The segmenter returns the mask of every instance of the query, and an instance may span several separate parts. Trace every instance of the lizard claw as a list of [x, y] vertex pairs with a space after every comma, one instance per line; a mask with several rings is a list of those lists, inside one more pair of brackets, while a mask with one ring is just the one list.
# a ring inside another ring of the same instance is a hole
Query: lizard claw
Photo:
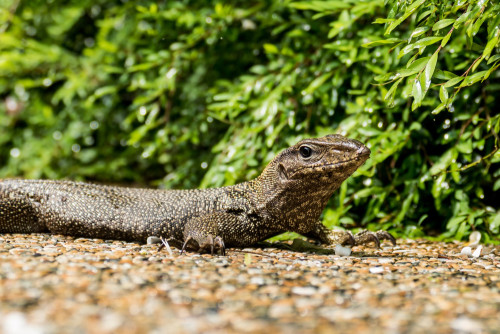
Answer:
[[198, 241], [199, 249], [199, 251], [206, 251], [209, 247], [211, 255], [214, 255], [214, 250], [220, 250], [221, 255], [225, 256], [225, 246], [223, 240], [220, 236], [216, 236], [215, 238], [210, 234], [204, 238], [204, 240], [200, 241], [202, 242]]
[[224, 256], [226, 255], [225, 250], [225, 245], [223, 239], [219, 236], [217, 236], [214, 241], [219, 248], [222, 256]]
[[182, 255], [184, 252], [185, 254], [186, 246], [188, 245], [189, 241], [193, 240], [193, 237], [191, 236], [187, 236], [182, 246], [180, 253]]
[[340, 245], [344, 246], [349, 245], [347, 246], [352, 246], [356, 245], [356, 241], [354, 236], [353, 235], [350, 231], [344, 231], [346, 232], [342, 235], [342, 239], [338, 241]]
[[375, 233], [379, 240], [387, 240], [391, 242], [393, 246], [396, 246], [396, 240], [391, 234], [386, 231], [382, 230], [380, 230], [376, 232]]

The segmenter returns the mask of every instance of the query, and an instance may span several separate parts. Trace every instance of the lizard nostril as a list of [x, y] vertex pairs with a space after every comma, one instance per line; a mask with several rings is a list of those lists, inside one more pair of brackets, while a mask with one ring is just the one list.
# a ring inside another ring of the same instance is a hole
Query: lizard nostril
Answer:
[[362, 146], [358, 148], [357, 153], [360, 155], [370, 155], [371, 152], [369, 148], [363, 145]]

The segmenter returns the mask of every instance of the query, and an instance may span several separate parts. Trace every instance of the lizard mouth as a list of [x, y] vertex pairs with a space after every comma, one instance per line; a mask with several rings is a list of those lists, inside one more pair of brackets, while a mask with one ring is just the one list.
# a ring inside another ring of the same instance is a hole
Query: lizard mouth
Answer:
[[338, 162], [320, 165], [305, 166], [299, 169], [292, 174], [291, 177], [292, 178], [297, 174], [306, 169], [315, 169], [313, 168], [319, 169], [329, 167], [337, 167], [346, 165], [354, 161], [358, 161], [362, 160], [362, 162], [360, 165], [364, 163], [366, 161], [370, 154], [369, 150], [368, 152], [351, 159], [346, 160]]

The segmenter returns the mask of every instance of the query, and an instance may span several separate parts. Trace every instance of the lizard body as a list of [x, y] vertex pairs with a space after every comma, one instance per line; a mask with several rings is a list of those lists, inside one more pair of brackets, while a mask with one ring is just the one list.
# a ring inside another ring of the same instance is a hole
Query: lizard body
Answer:
[[329, 135], [321, 138], [304, 140], [278, 154], [256, 179], [227, 187], [189, 190], [155, 190], [96, 185], [81, 182], [38, 180], [0, 180], [0, 233], [25, 233], [46, 232], [74, 236], [108, 239], [117, 239], [144, 242], [150, 236], [164, 237], [199, 250], [213, 249], [214, 245], [224, 251], [225, 246], [236, 247], [249, 246], [272, 236], [288, 231], [296, 232], [323, 243], [359, 244], [374, 241], [378, 244], [378, 239], [393, 239], [386, 232], [364, 233], [354, 237], [349, 232], [328, 230], [318, 219], [333, 192], [369, 157], [370, 150], [360, 142], [337, 135]]

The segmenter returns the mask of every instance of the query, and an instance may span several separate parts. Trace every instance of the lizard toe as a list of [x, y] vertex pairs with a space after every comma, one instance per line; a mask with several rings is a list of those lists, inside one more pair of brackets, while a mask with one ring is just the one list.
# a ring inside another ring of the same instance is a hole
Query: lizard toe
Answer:
[[379, 240], [387, 240], [391, 242], [393, 246], [396, 246], [396, 239], [388, 232], [384, 230], [380, 230], [376, 232], [375, 233]]
[[226, 254], [225, 249], [225, 245], [223, 240], [222, 237], [218, 236], [215, 238], [215, 242], [216, 244], [219, 248], [222, 256], [225, 256]]
[[354, 240], [355, 238], [356, 245], [364, 245], [368, 244], [372, 242], [375, 243], [375, 248], [380, 248], [380, 242], [379, 238], [376, 233], [366, 230], [364, 230], [354, 235]]
[[213, 255], [219, 252], [224, 256], [225, 254], [225, 245], [222, 237], [218, 236], [214, 236], [211, 234], [202, 235], [198, 234], [196, 236], [188, 235], [185, 239], [184, 243], [181, 250], [181, 254], [188, 250], [192, 250], [196, 251], [200, 253], [209, 253]]
[[208, 252], [209, 249], [211, 255], [213, 255], [217, 253], [217, 252], [221, 252], [219, 253], [224, 256], [225, 254], [225, 245], [223, 240], [222, 237], [218, 236], [214, 236], [210, 234], [199, 241], [199, 251], [202, 252]]
[[391, 242], [393, 246], [396, 245], [396, 239], [389, 233], [387, 231], [381, 230], [374, 232], [364, 230], [353, 236], [357, 245], [364, 245], [368, 244], [372, 242], [375, 243], [376, 248], [380, 248], [380, 242], [383, 240], [387, 240]]

